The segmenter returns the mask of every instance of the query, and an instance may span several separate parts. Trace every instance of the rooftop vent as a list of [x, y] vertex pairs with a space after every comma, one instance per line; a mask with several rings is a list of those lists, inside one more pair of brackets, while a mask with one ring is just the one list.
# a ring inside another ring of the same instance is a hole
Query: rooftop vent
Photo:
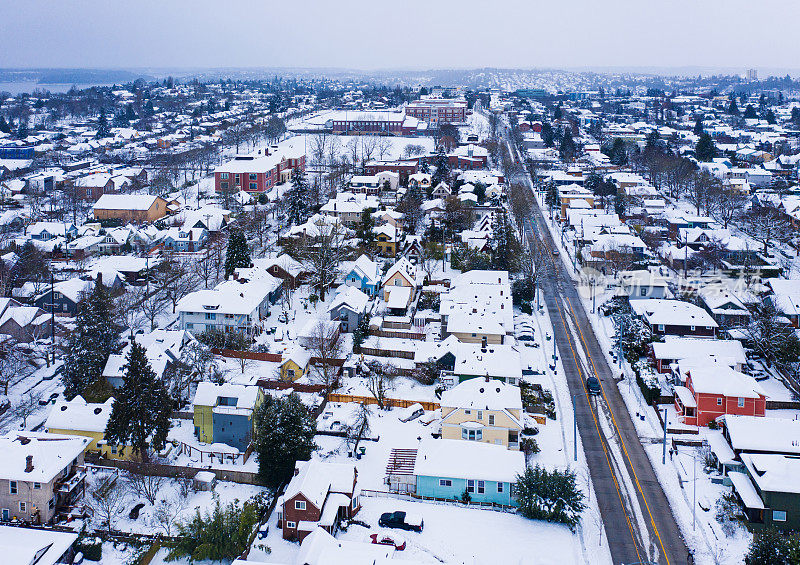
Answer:
[[62, 412], [67, 410], [68, 407], [66, 405], [62, 405], [60, 408], [60, 409]]
[[97, 415], [101, 413], [102, 412], [102, 408], [100, 407], [96, 407], [93, 411], [94, 414]]

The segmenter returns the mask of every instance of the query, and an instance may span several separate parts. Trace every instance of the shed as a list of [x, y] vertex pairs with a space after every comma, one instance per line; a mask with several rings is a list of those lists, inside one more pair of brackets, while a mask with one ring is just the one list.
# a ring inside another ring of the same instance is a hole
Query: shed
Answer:
[[200, 471], [193, 477], [193, 486], [196, 491], [211, 491], [216, 481], [216, 474], [210, 471]]

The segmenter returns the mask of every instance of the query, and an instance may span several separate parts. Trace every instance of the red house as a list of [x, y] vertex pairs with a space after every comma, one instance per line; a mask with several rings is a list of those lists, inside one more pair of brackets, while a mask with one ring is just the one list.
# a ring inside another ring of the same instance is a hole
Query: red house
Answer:
[[711, 364], [692, 368], [687, 372], [686, 387], [675, 386], [675, 408], [684, 423], [688, 425], [706, 426], [710, 422], [723, 415], [765, 416], [766, 395], [755, 379], [721, 364]]
[[231, 161], [216, 168], [214, 173], [215, 177], [215, 191], [220, 192], [228, 191], [265, 192], [270, 190], [275, 186], [291, 179], [292, 172], [295, 168], [304, 171], [306, 156], [300, 152], [277, 149], [273, 150], [265, 149], [253, 155], [238, 155]]
[[277, 525], [283, 529], [283, 539], [301, 541], [319, 526], [334, 535], [341, 520], [352, 518], [360, 509], [359, 495], [360, 491], [357, 486], [357, 470], [353, 464], [339, 464], [313, 460], [309, 461], [298, 461], [295, 468], [295, 474], [278, 502], [279, 513]]

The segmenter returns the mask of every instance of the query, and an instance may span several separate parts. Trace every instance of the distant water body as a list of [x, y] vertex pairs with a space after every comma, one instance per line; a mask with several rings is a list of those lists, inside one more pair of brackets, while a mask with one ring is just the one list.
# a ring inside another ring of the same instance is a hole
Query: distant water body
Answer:
[[23, 81], [21, 82], [0, 82], [0, 92], [8, 92], [15, 95], [22, 93], [30, 93], [36, 90], [46, 90], [55, 93], [64, 93], [70, 90], [74, 86], [78, 89], [83, 89], [95, 86], [110, 86], [110, 83], [104, 84], [49, 84], [30, 81]]

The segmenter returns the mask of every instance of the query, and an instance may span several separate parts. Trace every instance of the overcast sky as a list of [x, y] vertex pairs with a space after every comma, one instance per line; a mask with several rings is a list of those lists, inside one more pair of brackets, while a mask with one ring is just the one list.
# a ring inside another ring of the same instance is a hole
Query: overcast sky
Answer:
[[323, 0], [319, 1], [221, 0], [0, 0], [0, 67], [262, 67], [285, 66], [358, 68], [362, 69], [511, 67], [516, 68], [615, 66], [800, 68], [800, 42], [797, 29], [800, 13], [799, 0], [485, 0]]

